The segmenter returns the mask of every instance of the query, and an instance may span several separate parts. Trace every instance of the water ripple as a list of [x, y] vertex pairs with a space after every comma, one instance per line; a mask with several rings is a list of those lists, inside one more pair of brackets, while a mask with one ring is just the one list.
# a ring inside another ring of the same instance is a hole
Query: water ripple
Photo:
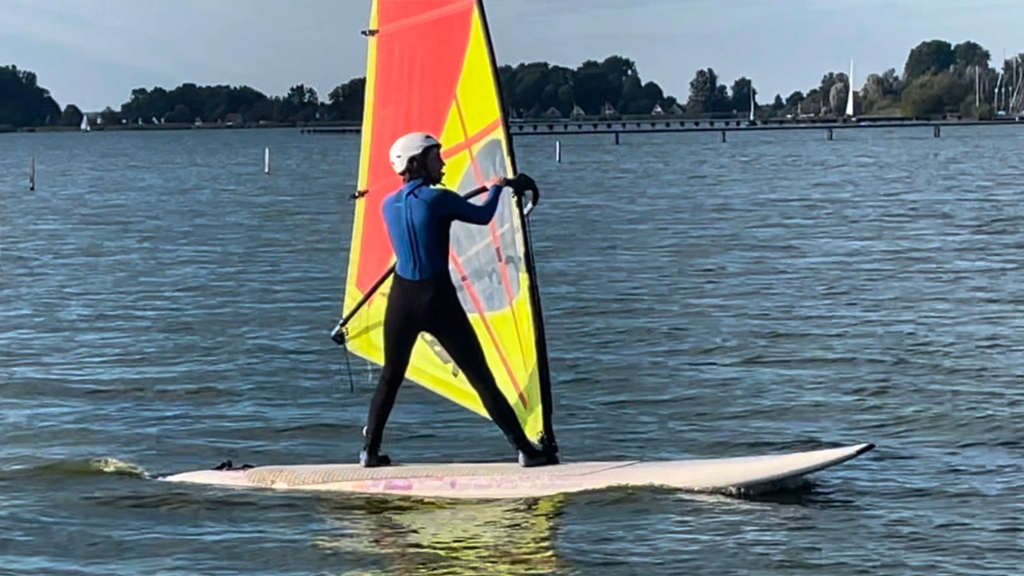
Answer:
[[[1024, 445], [1018, 422], [1024, 403], [1024, 267], [1017, 256], [1024, 247], [1024, 193], [1015, 166], [1024, 135], [1012, 127], [945, 129], [940, 140], [914, 130], [847, 130], [828, 143], [813, 132], [736, 134], [724, 145], [711, 134], [626, 136], [621, 147], [598, 135], [564, 139], [562, 165], [551, 162], [551, 139], [517, 139], [517, 159], [545, 188], [544, 201], [531, 218], [549, 341], [560, 443], [568, 459], [721, 457], [872, 441], [878, 449], [793, 491], [746, 500], [646, 490], [611, 491], [552, 500], [465, 504], [171, 488], [150, 477], [233, 461], [256, 463], [354, 461], [377, 371], [359, 360], [352, 363], [352, 391], [343, 355], [327, 336], [338, 317], [349, 242], [358, 139], [303, 137], [290, 130], [0, 135], [0, 228], [0, 489], [0, 566], [17, 573], [130, 574], [181, 570], [256, 574], [453, 573], [651, 574], [710, 571], [725, 574], [1005, 574], [1019, 571]], [[496, 426], [407, 385], [389, 425], [386, 448], [404, 460], [494, 460], [512, 457]], [[28, 156], [36, 156], [39, 188], [29, 194], [22, 181]], [[262, 174], [262, 147], [273, 148], [274, 173]]]

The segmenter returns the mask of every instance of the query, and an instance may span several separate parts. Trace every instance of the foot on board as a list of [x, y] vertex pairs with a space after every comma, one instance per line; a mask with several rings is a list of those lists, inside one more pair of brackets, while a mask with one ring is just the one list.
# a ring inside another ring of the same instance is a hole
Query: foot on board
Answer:
[[223, 471], [240, 470], [245, 470], [255, 467], [250, 464], [244, 464], [240, 467], [234, 467], [232, 460], [227, 460], [217, 465], [213, 470]]
[[370, 468], [374, 467], [387, 466], [391, 465], [391, 460], [389, 456], [380, 454], [376, 451], [370, 451], [365, 449], [360, 452], [360, 465], [365, 468]]
[[536, 450], [526, 451], [518, 450], [518, 461], [521, 467], [532, 467], [558, 464], [559, 460], [556, 454], [552, 452], [547, 452]]
[[545, 436], [542, 435], [540, 439], [540, 447], [541, 451], [545, 453], [554, 456], [557, 460], [557, 455], [559, 451], [557, 443], [553, 438], [549, 439]]

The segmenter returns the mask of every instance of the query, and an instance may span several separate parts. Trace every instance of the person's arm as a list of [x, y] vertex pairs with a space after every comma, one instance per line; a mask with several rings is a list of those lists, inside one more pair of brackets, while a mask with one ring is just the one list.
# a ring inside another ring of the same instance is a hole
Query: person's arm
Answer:
[[496, 212], [505, 183], [505, 179], [501, 179], [489, 187], [488, 197], [483, 204], [476, 204], [453, 192], [443, 194], [445, 213], [455, 220], [481, 225], [490, 222]]

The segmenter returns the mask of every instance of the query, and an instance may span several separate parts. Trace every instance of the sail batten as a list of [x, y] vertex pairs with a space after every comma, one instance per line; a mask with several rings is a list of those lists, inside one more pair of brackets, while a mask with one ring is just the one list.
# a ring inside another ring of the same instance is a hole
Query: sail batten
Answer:
[[[439, 136], [446, 165], [443, 186], [463, 196], [502, 177], [515, 174], [514, 152], [503, 111], [497, 70], [481, 1], [475, 0], [373, 0], [368, 38], [366, 105], [363, 122], [359, 183], [344, 300], [345, 342], [350, 351], [378, 365], [383, 364], [383, 320], [391, 281], [388, 275], [395, 264], [381, 210], [384, 199], [402, 185], [388, 162], [388, 148], [400, 135], [417, 130]], [[484, 352], [488, 366], [531, 440], [539, 440], [550, 427], [550, 393], [547, 374], [547, 357], [524, 206], [505, 189], [493, 221], [483, 226], [457, 222], [452, 225], [449, 267], [454, 286]], [[414, 347], [406, 378], [479, 415], [487, 415], [476, 393], [440, 343], [424, 332]], [[469, 201], [482, 204], [486, 195], [476, 194]], [[424, 48], [424, 38], [430, 38], [431, 46]]]

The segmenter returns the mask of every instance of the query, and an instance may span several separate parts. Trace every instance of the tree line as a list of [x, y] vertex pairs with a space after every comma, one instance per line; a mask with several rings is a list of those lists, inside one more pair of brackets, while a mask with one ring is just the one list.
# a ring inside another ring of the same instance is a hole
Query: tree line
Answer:
[[[616, 117], [658, 114], [678, 115], [690, 118], [747, 118], [753, 105], [756, 118], [844, 115], [851, 80], [846, 72], [827, 72], [818, 85], [761, 103], [753, 80], [742, 76], [726, 87], [712, 68], [698, 70], [690, 82], [685, 102], [667, 93], [654, 81], [643, 81], [634, 60], [615, 54], [601, 61], [587, 60], [575, 68], [538, 62], [503, 65], [498, 70], [508, 115], [514, 118]], [[991, 66], [991, 53], [972, 40], [953, 45], [945, 40], [928, 40], [910, 50], [901, 73], [894, 68], [868, 75], [855, 95], [854, 115], [929, 117], [952, 114], [983, 119], [998, 115], [1019, 113], [1024, 106], [1022, 54], [1005, 60], [998, 69]], [[204, 123], [260, 124], [278, 123], [357, 122], [362, 118], [366, 80], [360, 76], [337, 86], [322, 100], [315, 89], [299, 83], [282, 96], [270, 96], [249, 86], [199, 86], [188, 82], [170, 90], [161, 87], [133, 89], [128, 100], [115, 109], [109, 106], [90, 120], [103, 124]], [[84, 114], [74, 103], [62, 108], [38, 82], [37, 74], [11, 66], [0, 67], [0, 124], [15, 127], [60, 125], [78, 126]]]
[[[999, 69], [991, 68], [991, 53], [973, 40], [953, 45], [945, 40], [931, 40], [920, 43], [909, 52], [901, 74], [892, 67], [881, 74], [868, 74], [863, 85], [856, 91], [854, 111], [856, 115], [872, 114], [911, 117], [930, 117], [952, 114], [970, 118], [988, 119], [1001, 114], [1019, 114], [1023, 106], [1024, 54], [1005, 59]], [[824, 74], [820, 85], [805, 92], [794, 92], [784, 99], [778, 94], [770, 107], [776, 115], [842, 115], [845, 110], [850, 80], [844, 72]]]

